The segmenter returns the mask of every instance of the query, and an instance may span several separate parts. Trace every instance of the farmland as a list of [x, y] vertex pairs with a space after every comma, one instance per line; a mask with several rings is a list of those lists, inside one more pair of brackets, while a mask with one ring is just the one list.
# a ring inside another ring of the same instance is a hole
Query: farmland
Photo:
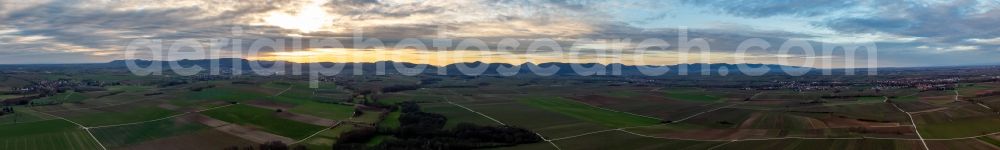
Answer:
[[176, 122], [173, 120], [162, 120], [152, 122], [134, 125], [130, 125], [110, 127], [91, 129], [91, 131], [105, 146], [114, 148], [118, 147], [122, 147], [139, 143], [145, 141], [164, 138], [178, 135], [189, 134], [207, 128], [206, 126], [199, 124]]
[[558, 98], [536, 97], [533, 97], [518, 101], [524, 104], [549, 111], [556, 112], [565, 115], [610, 127], [625, 127], [658, 124], [659, 120], [617, 112], [611, 111], [589, 106], [582, 103]]
[[205, 114], [214, 118], [228, 122], [242, 125], [259, 127], [265, 131], [295, 139], [304, 139], [314, 132], [321, 131], [323, 127], [308, 124], [280, 118], [274, 115], [272, 110], [265, 109], [244, 105], [235, 105], [230, 107], [203, 112]]
[[69, 122], [61, 120], [51, 120], [47, 121], [42, 121], [27, 123], [23, 123], [0, 125], [0, 139], [3, 149], [40, 149], [51, 150], [74, 149], [98, 149], [102, 148], [98, 144], [88, 133]]
[[[679, 86], [689, 82], [658, 78], [664, 83], [617, 82], [611, 77], [595, 81], [586, 77], [559, 76], [551, 77], [521, 76], [511, 77], [489, 76], [472, 77], [458, 76], [334, 76], [319, 83], [320, 88], [310, 88], [304, 78], [292, 77], [248, 76], [236, 78], [220, 77], [214, 79], [154, 78], [142, 83], [128, 82], [136, 78], [124, 76], [101, 77], [89, 76], [58, 76], [30, 79], [39, 80], [66, 78], [70, 81], [88, 78], [117, 84], [59, 91], [33, 99], [27, 104], [5, 106], [14, 112], [0, 116], [0, 149], [196, 149], [253, 148], [276, 141], [289, 146], [310, 149], [352, 148], [375, 149], [418, 143], [411, 141], [474, 138], [466, 135], [479, 133], [508, 134], [526, 142], [522, 143], [491, 139], [476, 139], [461, 142], [493, 141], [469, 145], [451, 144], [490, 149], [816, 149], [822, 146], [838, 149], [923, 149], [924, 142], [932, 149], [988, 149], [996, 146], [999, 120], [994, 107], [1000, 106], [1000, 98], [983, 94], [995, 89], [996, 82], [959, 83], [956, 90], [920, 90], [913, 88], [874, 90], [870, 87], [856, 86], [833, 90], [754, 89], [719, 87]], [[31, 94], [7, 94], [5, 99], [18, 99]], [[369, 138], [358, 134], [372, 134]]]

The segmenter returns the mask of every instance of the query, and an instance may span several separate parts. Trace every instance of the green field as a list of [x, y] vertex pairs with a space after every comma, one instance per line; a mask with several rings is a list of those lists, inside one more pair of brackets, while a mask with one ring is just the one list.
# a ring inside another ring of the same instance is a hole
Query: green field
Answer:
[[351, 117], [354, 111], [354, 107], [345, 105], [337, 104], [332, 104], [316, 102], [305, 102], [300, 104], [289, 110], [291, 112], [325, 118], [335, 120], [343, 120], [347, 119]]
[[406, 99], [411, 97], [407, 96], [401, 96], [393, 95], [392, 97], [382, 98], [377, 100], [376, 102], [381, 104], [390, 105], [395, 105], [395, 104], [407, 101], [409, 101]]
[[999, 123], [1000, 125], [1000, 119], [993, 117], [976, 117], [978, 118], [958, 119], [945, 123], [923, 124], [918, 124], [919, 130], [925, 138], [955, 138], [981, 135], [987, 133], [1000, 132], [1000, 128], [996, 128]]
[[138, 124], [112, 127], [91, 129], [91, 132], [107, 147], [122, 147], [146, 141], [169, 137], [172, 136], [186, 134], [195, 132], [208, 127], [197, 123], [191, 123], [177, 122], [172, 119], [167, 119], [163, 120]]
[[665, 92], [665, 97], [676, 100], [692, 101], [699, 102], [715, 102], [723, 99], [721, 97], [701, 90], [693, 89], [666, 89]]
[[39, 99], [34, 100], [31, 102], [38, 104], [46, 104], [63, 103], [80, 102], [84, 100], [90, 98], [79, 93], [72, 91], [67, 91], [65, 92], [50, 96]]
[[204, 114], [223, 121], [246, 126], [258, 127], [268, 132], [294, 139], [302, 139], [310, 135], [315, 132], [322, 130], [324, 127], [298, 122], [277, 117], [274, 111], [245, 105], [233, 105], [228, 107], [202, 112]]
[[894, 101], [909, 102], [915, 101], [918, 101], [919, 99], [920, 98], [915, 95], [909, 95], [900, 97], [898, 97], [890, 100]]
[[285, 82], [270, 82], [260, 85], [263, 87], [275, 89], [280, 89], [282, 90], [287, 88], [290, 86], [292, 86], [291, 83]]
[[672, 132], [682, 132], [700, 129], [708, 129], [707, 127], [695, 124], [685, 123], [674, 123], [672, 124], [667, 124], [652, 126], [648, 126], [635, 128], [625, 129], [627, 131], [634, 132], [634, 133], [654, 135]]
[[898, 144], [899, 141], [889, 140], [868, 139], [862, 140], [803, 140], [792, 139], [788, 140], [771, 140], [749, 141], [745, 141], [733, 142], [719, 147], [716, 149], [725, 150], [763, 149], [799, 149], [803, 150], [824, 149], [878, 149], [882, 150], [903, 149], [921, 149], [924, 147], [911, 147], [918, 145], [904, 144]]
[[54, 150], [79, 149], [100, 149], [98, 143], [91, 138], [89, 134], [72, 123], [62, 120], [49, 120], [36, 122], [0, 125], [0, 149], [22, 150], [27, 149]]
[[721, 144], [725, 142], [709, 142], [693, 141], [671, 140], [661, 139], [642, 137], [619, 131], [613, 131], [600, 133], [563, 140], [554, 141], [561, 149], [570, 150], [581, 150], [618, 149], [702, 149], [708, 149], [714, 146]]
[[116, 91], [135, 92], [146, 91], [153, 88], [154, 87], [148, 86], [131, 86], [125, 85], [127, 86], [109, 86], [107, 87], [108, 91]]
[[400, 125], [399, 118], [401, 116], [401, 112], [399, 112], [398, 110], [389, 113], [385, 116], [381, 122], [379, 122], [378, 127], [389, 128], [399, 128]]
[[988, 136], [983, 137], [975, 138], [977, 139], [984, 142], [988, 143], [992, 145], [1000, 147], [1000, 140], [995, 139]]
[[342, 133], [352, 130], [356, 127], [352, 125], [347, 124], [343, 124], [328, 130], [321, 132], [315, 136], [305, 140], [300, 144], [305, 146], [309, 149], [331, 149], [331, 147], [336, 141]]
[[555, 97], [531, 97], [518, 100], [518, 102], [538, 108], [567, 115], [577, 119], [584, 120], [610, 127], [627, 127], [649, 125], [660, 123], [660, 120], [638, 116], [620, 112], [615, 112], [602, 109], [586, 105], [582, 103]]
[[479, 115], [471, 112], [465, 109], [455, 106], [451, 104], [443, 103], [429, 103], [427, 104], [420, 104], [422, 111], [432, 113], [440, 114], [446, 116], [448, 119], [446, 123], [445, 128], [450, 128], [454, 127], [458, 124], [463, 122], [476, 124], [481, 125], [497, 125], [495, 122]]
[[[154, 106], [134, 106], [134, 108], [125, 108], [117, 107], [115, 108], [126, 109], [128, 110], [103, 111], [95, 112], [85, 112], [82, 114], [72, 114], [64, 117], [86, 126], [96, 126], [107, 125], [145, 121], [169, 116], [177, 114], [179, 113]], [[65, 114], [67, 112], [60, 112]]]
[[[222, 75], [151, 77], [136, 77], [126, 74], [127, 70], [100, 68], [67, 73], [43, 70], [2, 70], [0, 83], [10, 79], [25, 81], [19, 85], [0, 85], [0, 99], [36, 95], [50, 95], [32, 100], [36, 105], [20, 105], [23, 101], [6, 101], [4, 105], [13, 107], [17, 113], [0, 116], [0, 150], [116, 149], [226, 149], [236, 145], [240, 149], [256, 149], [261, 141], [278, 139], [294, 148], [298, 146], [317, 150], [332, 149], [343, 133], [376, 127], [374, 136], [343, 143], [361, 147], [404, 146], [414, 149], [432, 149], [443, 146], [477, 149], [552, 150], [659, 149], [697, 150], [790, 149], [923, 149], [921, 141], [913, 131], [915, 126], [931, 149], [998, 149], [1000, 138], [992, 133], [1000, 132], [1000, 120], [994, 108], [1000, 108], [1000, 96], [983, 96], [1000, 86], [990, 75], [938, 72], [925, 76], [911, 76], [915, 71], [894, 72], [891, 76], [821, 76], [796, 77], [767, 75], [757, 77], [731, 76], [710, 76], [688, 77], [671, 75], [644, 77], [606, 75], [590, 76], [542, 76], [525, 75], [509, 76], [397, 75], [337, 75], [320, 77], [320, 88], [309, 88], [306, 76], [232, 76]], [[422, 112], [445, 116], [444, 128], [438, 129], [437, 115], [411, 115], [415, 117], [434, 119], [402, 125], [400, 118], [408, 115], [401, 112], [401, 102], [415, 102]], [[954, 101], [953, 81], [965, 82], [957, 90], [965, 101]], [[78, 92], [71, 90], [82, 86], [107, 88], [103, 91]], [[400, 129], [420, 129], [434, 124], [432, 132], [423, 133]], [[517, 141], [534, 141], [540, 136], [544, 141], [518, 144]], [[462, 122], [478, 125], [457, 129]], [[913, 127], [907, 113], [912, 113]], [[329, 123], [338, 123], [329, 129]]]
[[[612, 128], [607, 126], [585, 120], [578, 119], [568, 115], [539, 108], [516, 102], [507, 102], [507, 103], [475, 105], [464, 106], [484, 114], [500, 121], [508, 125], [523, 127], [531, 130], [544, 136], [553, 138], [569, 136], [591, 132], [600, 130], [604, 130]], [[475, 115], [475, 113], [468, 113]]]
[[241, 101], [261, 99], [265, 97], [270, 96], [263, 93], [253, 91], [235, 87], [222, 86], [224, 87], [206, 88], [201, 91], [193, 92], [189, 95], [188, 95], [187, 99], [194, 100], [209, 100], [232, 101]]
[[55, 119], [56, 118], [46, 115], [42, 114], [30, 109], [23, 107], [14, 107], [16, 113], [0, 116], [0, 125], [6, 124], [31, 122], [47, 120]]
[[376, 136], [371, 139], [366, 143], [365, 144], [366, 146], [371, 147], [376, 146], [383, 143], [384, 141], [389, 140], [395, 138], [391, 136], [382, 135], [378, 135], [380, 136]]
[[378, 123], [380, 120], [383, 112], [375, 110], [362, 110], [362, 114], [359, 116], [354, 117], [349, 120], [357, 122], [374, 123]]
[[630, 98], [642, 95], [641, 93], [633, 92], [635, 91], [631, 91], [615, 90], [617, 91], [612, 91], [605, 94], [603, 95], [605, 95], [618, 98]]

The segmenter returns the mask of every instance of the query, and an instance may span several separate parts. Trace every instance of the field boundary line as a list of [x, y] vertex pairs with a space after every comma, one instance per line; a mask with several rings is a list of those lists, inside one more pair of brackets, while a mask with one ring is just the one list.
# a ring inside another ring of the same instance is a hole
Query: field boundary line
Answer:
[[[914, 130], [914, 131], [920, 140], [923, 146], [924, 146], [926, 150], [931, 150], [922, 136], [919, 132], [919, 129], [912, 116], [911, 113], [907, 112], [894, 103], [892, 105], [898, 109], [900, 111], [906, 113], [911, 123], [912, 127]], [[958, 93], [956, 89], [956, 94], [957, 94]], [[956, 99], [957, 99], [957, 95], [956, 95]]]
[[107, 150], [107, 148], [102, 144], [100, 140], [99, 140], [90, 132], [90, 128], [89, 128], [71, 120], [67, 119], [66, 118], [50, 114], [44, 112], [38, 111], [40, 113], [61, 119], [72, 123], [85, 130], [90, 137], [103, 149], [101, 150]]
[[69, 97], [75, 93], [76, 92], [72, 92], [68, 94], [61, 99], [63, 100], [67, 100], [68, 98]]
[[297, 144], [305, 141], [311, 138], [320, 133], [336, 127], [340, 126], [342, 122], [343, 121], [338, 121], [337, 123], [330, 127], [328, 127], [322, 130], [316, 132], [307, 137], [297, 141], [293, 143], [288, 144], [290, 145]]
[[235, 104], [226, 104], [228, 105], [219, 106], [206, 109], [199, 110], [186, 112], [165, 117], [149, 120], [135, 122], [118, 124], [108, 125], [97, 126], [91, 127], [86, 127], [89, 128], [103, 128], [112, 127], [123, 126], [139, 124], [157, 121], [173, 118], [199, 112], [207, 111], [220, 108], [227, 107], [234, 105]]
[[291, 89], [294, 85], [292, 84], [290, 84], [289, 87], [284, 90], [283, 90], [280, 92], [272, 96], [272, 97], [276, 97], [282, 94]]
[[651, 92], [655, 92], [660, 90], [664, 88], [665, 87], [660, 87], [656, 88], [649, 90]]
[[[592, 107], [607, 111], [615, 112], [618, 113], [622, 113], [637, 116], [652, 119], [660, 121], [662, 121], [664, 120], [659, 118], [643, 115], [637, 114], [629, 112], [614, 110], [602, 107], [597, 106], [571, 99], [567, 99], [567, 100], [582, 104]], [[563, 98], [565, 97], [561, 97], [559, 98]]]
[[9, 123], [0, 123], [0, 125], [6, 125], [15, 124], [32, 123], [45, 121], [58, 120], [62, 120], [57, 118], [51, 118], [53, 119], [48, 119], [32, 121], [23, 122]]
[[[989, 110], [993, 110], [994, 109], [990, 107], [979, 102], [968, 101], [974, 103]], [[960, 101], [960, 95], [957, 87], [956, 90], [953, 92], [955, 93], [954, 100], [956, 101]]]
[[506, 125], [506, 124], [498, 120], [484, 114], [477, 111], [471, 110], [473, 109], [468, 108], [456, 103], [449, 101], [447, 103], [454, 105], [467, 110], [471, 112], [476, 113], [493, 121], [500, 124], [501, 125]]
[[36, 110], [34, 111], [43, 112], [57, 112], [74, 111], [78, 110], [95, 109], [102, 108], [111, 107], [129, 104], [150, 100], [152, 98], [143, 98], [143, 99], [131, 101], [120, 103], [107, 105], [94, 107], [87, 107], [68, 109], [56, 110], [48, 111]]
[[[447, 97], [442, 97], [445, 99], [446, 103], [454, 105], [467, 110], [468, 111], [478, 114], [497, 123], [498, 123], [501, 125], [506, 125], [506, 124], [500, 121], [482, 113], [471, 109], [461, 105], [453, 102]], [[450, 90], [448, 91], [457, 95], [457, 93], [453, 93], [455, 92]]]
[[731, 140], [731, 141], [720, 144], [709, 148], [706, 150], [713, 150], [720, 147], [737, 141], [733, 140]]
[[636, 126], [630, 127], [626, 127], [610, 129], [596, 131], [584, 133], [576, 135], [569, 136], [558, 138], [552, 139], [553, 141], [558, 140], [562, 140], [574, 138], [588, 135], [606, 132], [618, 130], [622, 130], [627, 129], [644, 127], [655, 126], [677, 123], [685, 120], [691, 118], [698, 116], [698, 115], [710, 112], [729, 107], [734, 106], [740, 104], [744, 104], [742, 103], [737, 103], [729, 105], [702, 112], [693, 115], [674, 122], [650, 125]]
[[981, 103], [976, 102], [972, 102], [974, 103], [985, 108], [989, 110], [993, 110], [994, 109], [990, 107]]
[[[836, 106], [855, 105], [876, 104], [878, 104], [878, 102], [853, 102], [851, 103], [841, 103], [837, 104], [821, 105], [801, 106], [782, 108], [754, 108], [738, 107], [734, 107], [732, 108], [739, 109], [751, 110], [770, 111], [788, 109], [799, 109], [806, 108], [825, 107]], [[885, 101], [883, 102], [887, 102], [889, 101]]]
[[996, 132], [987, 134], [973, 136], [952, 138], [923, 139], [905, 138], [893, 138], [873, 137], [869, 137], [865, 136], [861, 137], [847, 137], [843, 138], [821, 137], [785, 137], [763, 138], [754, 138], [740, 139], [718, 140], [694, 139], [678, 138], [662, 137], [652, 136], [636, 133], [630, 131], [624, 130], [626, 129], [611, 129], [614, 130], [618, 130], [626, 132], [640, 136], [663, 139], [674, 140], [699, 141], [717, 141], [715, 142], [724, 141], [751, 141], [774, 140], [799, 139], [808, 140], [854, 140], [869, 139], [892, 140], [898, 140], [915, 141], [920, 140], [939, 141], [960, 140], [971, 139], [988, 136], [996, 135], [1000, 134], [1000, 132]]
[[569, 139], [583, 136], [600, 133], [612, 131], [622, 129], [620, 128], [616, 128], [614, 129], [609, 129], [596, 131], [584, 133], [582, 134], [574, 135], [565, 137], [550, 139], [553, 141]]
[[552, 139], [552, 141], [562, 140], [574, 138], [588, 135], [600, 133], [613, 131], [618, 130], [630, 129], [635, 128], [648, 127], [655, 126], [666, 125], [669, 123], [662, 123], [660, 124], [649, 125], [635, 126], [629, 127], [625, 127], [610, 129], [596, 131], [584, 133], [576, 135], [569, 136], [558, 138]]
[[745, 104], [747, 102], [743, 102], [741, 103], [737, 103], [721, 107], [720, 107], [710, 110], [698, 113], [691, 116], [689, 116], [685, 118], [680, 119], [676, 121], [672, 121], [671, 123], [675, 123], [684, 121], [691, 118], [710, 112], [711, 112], [725, 108], [726, 108], [741, 104]]
[[[447, 97], [443, 97], [449, 105], [450, 104], [451, 104], [459, 107], [471, 112], [478, 114], [491, 120], [502, 125], [506, 125], [506, 124], [500, 121], [482, 113], [463, 106], [459, 104], [455, 103], [451, 101]], [[551, 140], [547, 139], [539, 133], [532, 131], [535, 134], [544, 141], [549, 143], [550, 144], [555, 148], [558, 150], [562, 150], [560, 147]], [[454, 91], [449, 90], [449, 92], [455, 93], [454, 92]]]
[[549, 143], [551, 145], [558, 150], [562, 150], [558, 145], [553, 142], [553, 140], [546, 139], [546, 138], [539, 133], [535, 132], [534, 132], [536, 135], [544, 141]]
[[798, 139], [805, 140], [855, 140], [870, 139], [893, 140], [916, 140], [918, 139], [896, 138], [889, 138], [867, 137], [860, 137], [838, 138], [832, 138], [828, 137], [822, 138], [800, 137], [786, 137], [764, 138], [752, 138], [742, 139], [720, 140], [711, 140], [695, 139], [677, 138], [663, 137], [653, 136], [642, 134], [637, 133], [625, 130], [617, 130], [638, 136], [650, 138], [664, 139], [671, 140], [695, 141], [716, 142], [725, 142], [730, 141], [734, 142], [745, 141], [755, 141], [778, 140]]
[[767, 91], [763, 91], [759, 92], [751, 96], [750, 99], [751, 100], [755, 99], [757, 97], [762, 94], [766, 92]]
[[673, 140], [700, 141], [710, 141], [717, 142], [730, 141], [730, 142], [747, 141], [777, 140], [795, 139], [812, 140], [852, 140], [871, 139], [894, 140], [918, 140], [922, 141], [929, 140], [954, 140], [969, 139], [1000, 134], [1000, 132], [974, 136], [954, 138], [936, 139], [925, 139], [918, 135], [919, 139], [903, 138], [891, 138], [869, 137], [856, 137], [842, 138], [820, 137], [815, 138], [807, 137], [786, 137], [764, 138], [731, 139], [729, 140], [716, 140], [694, 139], [680, 138], [660, 137], [641, 134], [625, 130], [625, 129], [632, 128], [645, 127], [643, 126], [639, 126], [635, 127], [632, 127], [604, 130], [572, 136], [565, 138], [558, 138], [558, 140], [562, 140], [604, 132], [615, 131], [615, 130], [624, 132], [638, 136], [653, 138]]
[[97, 139], [96, 136], [93, 135], [92, 132], [89, 131], [91, 130], [85, 127], [85, 130], [92, 139], [96, 141], [95, 142], [104, 150], [108, 150], [107, 149], [100, 140]]
[[[447, 103], [460, 107], [467, 110], [468, 111], [475, 113], [494, 121], [502, 125], [506, 125], [506, 124], [500, 121], [489, 116], [479, 112], [463, 106], [459, 104], [452, 102], [445, 97]], [[558, 150], [561, 150], [561, 148], [553, 142], [552, 143], [553, 140], [546, 139], [546, 138], [539, 133], [532, 131], [534, 133], [540, 138], [544, 141], [548, 142], [549, 143]]]

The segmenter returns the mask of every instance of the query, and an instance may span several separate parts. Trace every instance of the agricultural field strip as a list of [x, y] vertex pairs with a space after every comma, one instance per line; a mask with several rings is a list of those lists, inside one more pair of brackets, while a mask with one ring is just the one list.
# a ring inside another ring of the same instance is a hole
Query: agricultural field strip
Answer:
[[497, 123], [502, 125], [506, 125], [506, 124], [498, 120], [484, 114], [466, 107], [450, 101], [447, 102], [447, 103], [460, 107], [469, 111], [480, 115]]
[[707, 149], [708, 150], [712, 150], [720, 147], [737, 141], [733, 140], [732, 141], [726, 142], [712, 147]]
[[640, 126], [628, 127], [609, 129], [596, 131], [579, 134], [575, 135], [558, 138], [550, 139], [553, 141], [563, 140], [568, 139], [585, 136], [593, 134], [596, 134], [606, 132], [619, 130], [624, 129], [638, 128], [645, 127], [657, 126], [662, 125], [666, 125], [664, 124], [656, 124], [654, 125], [648, 125]]
[[765, 138], [753, 138], [741, 139], [719, 140], [693, 139], [663, 137], [653, 136], [636, 133], [622, 129], [613, 129], [616, 130], [621, 131], [639, 136], [662, 139], [675, 140], [695, 141], [714, 142], [719, 142], [732, 141], [736, 142], [741, 141], [752, 141], [775, 140], [800, 139], [803, 140], [859, 140], [868, 139], [891, 140], [899, 140], [914, 141], [918, 140], [935, 141], [939, 141], [962, 140], [971, 139], [983, 137], [996, 135], [1000, 134], [1000, 132], [974, 136], [953, 138], [925, 139], [901, 138], [893, 138], [871, 137], [864, 136], [862, 137], [838, 138], [833, 138], [829, 137], [825, 138], [819, 137], [787, 137]]
[[[910, 121], [915, 133], [916, 133], [921, 142], [925, 148], [926, 150], [930, 150], [926, 142], [919, 132], [917, 125], [914, 120], [911, 114], [911, 113], [905, 111], [897, 105], [895, 103], [891, 104], [898, 109], [900, 111], [906, 113], [909, 118]], [[957, 91], [956, 89], [956, 93], [957, 95]]]
[[[474, 113], [478, 114], [491, 120], [502, 125], [506, 125], [506, 124], [500, 121], [489, 116], [484, 114], [461, 105], [453, 102], [447, 97], [443, 97], [446, 101], [448, 103], [462, 108]], [[451, 90], [447, 90], [451, 93], [458, 95], [458, 94]], [[543, 139], [545, 138], [543, 137], [542, 137]]]
[[[45, 112], [56, 112], [73, 111], [77, 110], [94, 109], [102, 108], [111, 107], [128, 104], [140, 102], [145, 101], [151, 99], [149, 98], [143, 98], [143, 99], [125, 102], [116, 104], [112, 104], [103, 106], [93, 107], [76, 108], [70, 109], [57, 110], [49, 111], [44, 111]], [[44, 112], [39, 110], [38, 110], [35, 110], [39, 112]]]
[[276, 97], [286, 92], [287, 91], [288, 91], [295, 85], [289, 85], [289, 87], [282, 91], [272, 96]]
[[90, 129], [78, 123], [68, 119], [58, 116], [53, 115], [43, 112], [39, 111], [39, 113], [47, 115], [60, 119], [70, 122], [80, 127], [85, 130], [88, 134], [102, 149], [103, 150], [107, 150], [107, 149], [93, 134], [90, 130]]
[[[469, 111], [480, 115], [494, 121], [495, 122], [502, 125], [506, 125], [506, 124], [489, 116], [477, 111], [471, 109], [456, 103], [452, 102], [445, 97], [447, 103], [460, 107]], [[553, 142], [552, 141], [552, 140], [547, 139], [543, 136], [540, 134], [536, 132], [534, 132], [538, 137], [549, 143], [558, 150], [561, 150], [561, 148]]]
[[161, 118], [143, 121], [128, 123], [109, 125], [98, 126], [92, 127], [84, 127], [87, 128], [103, 128], [121, 126], [139, 124], [157, 121], [173, 118], [194, 113], [206, 111], [221, 108], [231, 106], [235, 104], [226, 104], [228, 105], [219, 106], [211, 108], [194, 111], [185, 112], [183, 113], [165, 117]]
[[759, 92], [755, 94], [750, 97], [751, 100], [754, 99], [760, 95], [766, 92], [761, 91], [763, 92]]
[[653, 92], [654, 92], [664, 88], [665, 87], [659, 87], [657, 88], [655, 88], [648, 91]]
[[67, 99], [75, 93], [68, 93], [70, 94], [65, 94], [67, 95], [63, 97], [62, 100], [66, 100]]
[[643, 137], [652, 138], [672, 140], [694, 141], [711, 142], [730, 142], [751, 141], [755, 141], [778, 140], [787, 140], [791, 139], [808, 140], [860, 140], [869, 139], [892, 140], [918, 140], [920, 139], [897, 138], [890, 138], [868, 137], [864, 137], [842, 138], [823, 138], [801, 137], [787, 137], [765, 138], [757, 138], [737, 139], [717, 140], [695, 139], [679, 138], [663, 137], [641, 134], [625, 130], [616, 130], [623, 132]]
[[[564, 137], [552, 139], [554, 141], [558, 140], [562, 140], [574, 138], [588, 135], [606, 132], [618, 130], [628, 129], [646, 127], [654, 126], [665, 125], [665, 124], [657, 124], [655, 125], [649, 125], [639, 126], [627, 127], [611, 129], [589, 132], [581, 134]], [[672, 123], [677, 123], [686, 119], [695, 117], [696, 116], [709, 112], [715, 111], [720, 109], [729, 107], [740, 104], [744, 104], [742, 103], [736, 103], [738, 104], [734, 104], [717, 108], [715, 109], [709, 110], [696, 114], [693, 115], [678, 121]], [[671, 123], [666, 123], [666, 124], [670, 124]]]
[[588, 106], [600, 109], [607, 111], [615, 112], [619, 113], [623, 113], [636, 116], [653, 119], [655, 120], [664, 121], [660, 118], [659, 118], [648, 116], [637, 114], [629, 112], [614, 110], [597, 106], [582, 102], [574, 100], [568, 100], [577, 103], [583, 104]]
[[289, 145], [300, 143], [309, 139], [320, 133], [336, 127], [340, 125], [342, 123], [338, 121], [338, 122], [331, 127], [323, 128], [325, 129], [316, 132], [307, 137], [290, 144]]
[[[956, 90], [954, 90], [955, 95], [954, 98], [955, 101], [961, 101], [959, 100], [960, 96], [959, 91], [956, 87]], [[992, 108], [979, 102], [971, 102], [976, 104], [987, 109], [992, 110]]]
[[25, 122], [9, 123], [0, 123], [0, 125], [15, 124], [31, 123], [38, 122], [46, 121], [55, 120], [60, 120], [57, 118], [53, 119], [48, 119], [33, 121]]
[[[471, 109], [451, 101], [446, 97], [444, 97], [447, 103], [457, 106], [466, 110], [480, 115], [497, 123], [502, 125], [506, 125], [506, 124], [489, 116], [477, 111]], [[549, 143], [558, 150], [561, 150], [561, 148], [553, 142], [552, 141], [552, 140], [547, 139], [543, 136], [540, 134], [536, 132], [532, 132], [534, 133], [540, 138]], [[453, 93], [455, 92], [450, 90], [448, 90]]]
[[743, 103], [738, 103], [725, 106], [701, 112], [675, 121], [673, 122], [681, 122], [686, 120], [700, 115], [706, 113], [714, 111], [725, 108], [731, 107], [736, 105], [748, 103], [746, 102], [741, 102]]
[[[862, 102], [860, 103], [848, 103], [836, 104], [824, 105], [804, 106], [791, 107], [777, 108], [753, 108], [737, 107], [732, 107], [735, 109], [756, 110], [769, 111], [773, 110], [794, 109], [810, 108], [823, 107], [838, 106], [853, 105], [870, 104], [874, 104], [878, 102]], [[888, 102], [886, 98], [883, 102]]]
[[[606, 132], [613, 131], [621, 131], [640, 136], [654, 138], [676, 140], [699, 141], [721, 142], [730, 141], [730, 142], [745, 141], [778, 140], [793, 139], [816, 140], [832, 139], [835, 140], [850, 140], [871, 139], [894, 140], [903, 140], [938, 141], [959, 140], [970, 139], [988, 136], [996, 135], [1000, 135], [1000, 132], [996, 132], [992, 133], [974, 136], [963, 137], [953, 138], [929, 139], [925, 139], [919, 136], [918, 135], [919, 139], [905, 138], [892, 138], [870, 137], [864, 136], [860, 137], [848, 138], [822, 138], [800, 137], [790, 137], [768, 138], [758, 138], [756, 139], [752, 138], [744, 139], [722, 140], [712, 140], [696, 139], [674, 138], [660, 137], [645, 135], [624, 130], [627, 129], [637, 128], [653, 126], [664, 125], [663, 124], [658, 124], [656, 125], [652, 125], [629, 127], [620, 128], [603, 130], [591, 132], [570, 136], [559, 138], [551, 139], [554, 141], [569, 139], [583, 136]], [[712, 110], [714, 111], [723, 108], [732, 106], [734, 105], [729, 105]], [[916, 126], [912, 125], [900, 125], [903, 126], [910, 126], [916, 128]], [[898, 110], [902, 111], [902, 109], [897, 106]]]

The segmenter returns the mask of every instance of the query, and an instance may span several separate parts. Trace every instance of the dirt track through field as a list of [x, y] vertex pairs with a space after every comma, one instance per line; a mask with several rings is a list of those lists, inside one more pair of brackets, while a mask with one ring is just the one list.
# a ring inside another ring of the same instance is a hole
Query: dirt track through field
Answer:
[[[464, 109], [471, 112], [481, 115], [481, 116], [496, 122], [497, 123], [503, 125], [507, 125], [502, 122], [480, 112], [471, 109], [461, 105], [453, 102], [449, 99], [446, 97], [444, 97], [446, 102], [449, 104], [451, 104]], [[551, 141], [553, 141], [554, 140], [547, 139], [539, 133], [532, 131], [534, 133], [540, 138], [544, 141], [548, 142], [551, 145], [558, 150], [562, 150], [561, 149], [558, 145]], [[451, 94], [460, 95], [451, 90], [448, 90]]]

